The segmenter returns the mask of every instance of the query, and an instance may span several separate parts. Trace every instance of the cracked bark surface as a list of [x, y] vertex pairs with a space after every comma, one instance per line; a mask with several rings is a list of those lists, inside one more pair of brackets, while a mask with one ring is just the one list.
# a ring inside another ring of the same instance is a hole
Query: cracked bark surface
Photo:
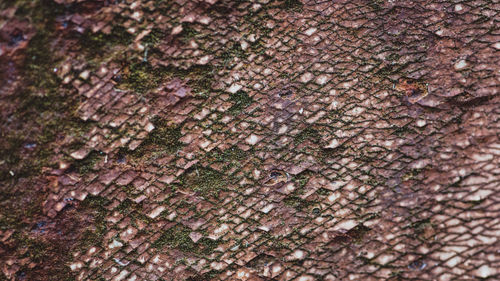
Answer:
[[104, 1], [45, 0], [32, 2], [12, 1], [0, 5], [0, 79], [1, 143], [0, 279], [15, 280], [459, 280], [499, 279], [500, 187], [500, 61], [499, 3], [495, 1], [268, 1], [179, 1]]

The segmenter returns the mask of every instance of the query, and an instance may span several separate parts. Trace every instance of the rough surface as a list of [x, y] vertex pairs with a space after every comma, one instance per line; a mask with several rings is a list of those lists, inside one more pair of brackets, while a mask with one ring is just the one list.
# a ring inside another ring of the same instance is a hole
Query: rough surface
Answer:
[[500, 3], [496, 1], [428, 1], [356, 0], [352, 1], [108, 0], [13, 0], [0, 2], [0, 280], [463, 280], [500, 280]]

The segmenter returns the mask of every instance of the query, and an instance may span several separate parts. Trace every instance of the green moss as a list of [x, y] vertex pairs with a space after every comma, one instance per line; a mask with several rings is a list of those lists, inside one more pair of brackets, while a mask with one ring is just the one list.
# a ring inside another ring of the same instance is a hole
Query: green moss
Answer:
[[45, 258], [48, 256], [49, 245], [45, 242], [41, 240], [37, 239], [33, 239], [26, 236], [20, 237], [22, 238], [17, 237], [17, 241], [21, 244], [17, 246], [21, 248], [26, 248], [26, 251], [23, 257], [28, 257], [34, 262], [41, 262]]
[[135, 198], [137, 194], [137, 190], [135, 188], [132, 184], [128, 184], [128, 185], [122, 187], [123, 191], [126, 193], [129, 198]]
[[159, 43], [165, 38], [167, 34], [161, 29], [155, 28], [153, 28], [150, 33], [143, 38], [142, 41], [144, 44], [145, 45], [152, 47], [154, 47]]
[[225, 66], [229, 66], [231, 62], [232, 62], [234, 58], [245, 59], [248, 57], [248, 53], [243, 50], [241, 46], [242, 45], [237, 42], [230, 42], [224, 47], [223, 52], [218, 55], [218, 59], [222, 60], [223, 65]]
[[182, 226], [175, 226], [163, 232], [161, 236], [152, 244], [152, 248], [153, 247], [161, 249], [167, 246], [178, 249], [185, 252], [191, 252], [195, 250], [196, 246], [189, 236], [190, 232], [190, 229]]
[[213, 253], [215, 249], [219, 246], [220, 242], [216, 240], [213, 240], [209, 238], [203, 237], [196, 243], [202, 246], [198, 252], [204, 255], [209, 255]]
[[361, 244], [370, 230], [371, 229], [362, 224], [360, 224], [355, 227], [347, 232], [347, 236], [348, 235], [352, 238], [354, 243], [357, 244]]
[[217, 171], [210, 168], [206, 168], [199, 165], [195, 165], [187, 170], [180, 178], [180, 183], [182, 187], [188, 188], [199, 193], [203, 196], [207, 197], [212, 196], [217, 196], [220, 191], [224, 189], [227, 185], [228, 179], [225, 175]]
[[308, 140], [314, 143], [318, 143], [320, 139], [321, 136], [320, 136], [318, 131], [315, 129], [311, 127], [308, 127], [302, 131], [294, 137], [294, 142], [295, 144], [299, 144], [307, 140]]
[[311, 176], [311, 172], [309, 171], [305, 171], [299, 174], [294, 178], [294, 182], [297, 184], [298, 188], [297, 187], [297, 192], [302, 192], [302, 188], [307, 184]]
[[397, 53], [391, 53], [388, 57], [387, 55], [387, 60], [394, 61], [400, 60], [399, 59], [401, 56]]
[[223, 273], [223, 271], [211, 270], [210, 271], [203, 274], [199, 275], [192, 276], [186, 279], [186, 281], [200, 281], [215, 280], [215, 278], [219, 275]]
[[412, 180], [417, 178], [421, 171], [421, 169], [413, 169], [403, 175], [401, 179], [404, 181]]
[[102, 152], [94, 151], [92, 151], [84, 159], [75, 161], [72, 165], [81, 175], [84, 175], [88, 173], [88, 172], [95, 171], [95, 164], [102, 160], [104, 156]]
[[299, 211], [302, 211], [308, 208], [314, 204], [314, 203], [307, 200], [303, 199], [296, 195], [288, 195], [283, 201], [283, 203], [287, 206], [291, 207]]
[[16, 16], [24, 19], [28, 19], [32, 23], [38, 28], [53, 29], [56, 17], [64, 13], [65, 9], [63, 5], [58, 4], [54, 1], [50, 0], [35, 0], [37, 1], [29, 0], [8, 0], [5, 2], [10, 2], [10, 5], [17, 5]]
[[416, 230], [422, 230], [426, 228], [427, 226], [431, 226], [432, 225], [430, 219], [423, 219], [418, 221], [417, 221], [410, 224], [409, 227]]
[[263, 232], [262, 238], [268, 240], [265, 242], [268, 247], [269, 247], [276, 250], [285, 249], [289, 249], [290, 247], [289, 243], [284, 242], [284, 240], [282, 236], [274, 236], [271, 234], [267, 232], [265, 232], [264, 234]]
[[238, 147], [237, 146], [233, 146], [223, 151], [220, 160], [224, 161], [239, 160], [243, 160], [247, 158], [249, 153], [249, 151], [244, 151]]
[[194, 93], [200, 95], [206, 94], [211, 90], [213, 81], [214, 73], [213, 68], [207, 65], [203, 66], [196, 65], [186, 69], [177, 68], [172, 66], [166, 67], [153, 67], [147, 62], [142, 61], [138, 62], [132, 63], [123, 71], [124, 79], [118, 86], [119, 88], [128, 89], [141, 93], [145, 93], [150, 90], [158, 87], [165, 81], [174, 78], [178, 78], [186, 82], [188, 86], [192, 88]]
[[379, 69], [375, 74], [377, 76], [384, 78], [391, 75], [395, 74], [399, 71], [398, 70], [395, 65], [389, 64], [388, 64]]
[[287, 10], [290, 10], [299, 12], [302, 10], [303, 6], [302, 2], [299, 0], [284, 0], [282, 5], [282, 9], [283, 8]]
[[185, 69], [177, 68], [173, 67], [161, 68], [162, 75], [166, 77], [173, 77], [181, 79], [186, 81], [187, 85], [192, 88], [193, 92], [199, 96], [207, 95], [211, 89], [212, 91], [212, 85], [214, 81], [215, 69], [210, 65], [195, 65]]
[[224, 172], [234, 167], [240, 167], [242, 163], [252, 152], [251, 150], [247, 151], [244, 151], [237, 146], [233, 146], [223, 151], [217, 148], [212, 150], [206, 154], [206, 160], [210, 163], [217, 163], [222, 165]]
[[393, 131], [392, 134], [397, 136], [400, 137], [410, 134], [414, 134], [417, 132], [408, 125], [403, 125], [405, 126], [395, 126]]
[[102, 32], [98, 32], [94, 33], [90, 30], [84, 32], [79, 39], [80, 43], [79, 45], [82, 47], [83, 51], [90, 55], [96, 56], [100, 56], [110, 50], [113, 46], [118, 45], [122, 45], [126, 46], [133, 42], [133, 35], [127, 32], [125, 28], [119, 25], [115, 25], [111, 30], [110, 34], [106, 34]]
[[307, 170], [297, 175], [293, 179], [293, 181], [297, 187], [294, 192], [289, 195], [283, 199], [283, 203], [288, 206], [292, 207], [299, 211], [302, 211], [311, 207], [315, 204], [308, 200], [303, 199], [300, 197], [304, 192], [304, 187], [308, 182], [311, 176], [311, 172]]
[[117, 211], [123, 214], [125, 214], [129, 215], [134, 211], [142, 209], [142, 205], [138, 204], [127, 198], [128, 199], [123, 200], [115, 209]]
[[183, 23], [182, 25], [183, 29], [181, 35], [181, 39], [184, 43], [188, 43], [190, 40], [195, 38], [201, 34], [195, 29], [191, 26], [193, 24]]
[[196, 66], [192, 67], [187, 71], [181, 72], [181, 76], [187, 79], [187, 83], [193, 90], [193, 92], [199, 96], [202, 95], [207, 95], [212, 89], [212, 85], [214, 81], [214, 76], [215, 70], [209, 65], [205, 65], [203, 66]]
[[[1, 155], [16, 155], [2, 160], [0, 181], [6, 185], [0, 185], [0, 209], [9, 211], [0, 211], [0, 229], [11, 229], [15, 231], [7, 243], [16, 247], [8, 252], [15, 254], [21, 254], [36, 265], [32, 268], [21, 269], [21, 274], [31, 281], [35, 275], [44, 280], [49, 276], [54, 280], [71, 280], [71, 273], [65, 263], [71, 259], [70, 250], [77, 235], [62, 222], [62, 227], [59, 218], [53, 220], [62, 232], [72, 232], [67, 236], [58, 234], [38, 236], [30, 232], [38, 219], [44, 217], [42, 204], [46, 199], [47, 193], [36, 187], [46, 181], [41, 172], [43, 167], [57, 167], [54, 149], [63, 150], [56, 142], [63, 139], [68, 135], [79, 138], [87, 127], [81, 123], [75, 113], [79, 101], [62, 85], [54, 70], [58, 64], [59, 58], [56, 51], [62, 35], [55, 30], [55, 18], [70, 8], [57, 4], [52, 0], [19, 0], [8, 4], [17, 6], [16, 17], [30, 22], [34, 35], [27, 44], [22, 61], [19, 65], [19, 87], [15, 95], [7, 96], [5, 101], [16, 107], [14, 115], [10, 116], [12, 125], [1, 132], [0, 151]], [[9, 181], [2, 182], [6, 170]], [[66, 210], [60, 214], [64, 217], [68, 214]], [[34, 144], [27, 148], [23, 147], [27, 143]], [[10, 176], [9, 170], [14, 172], [15, 176]]]
[[212, 253], [218, 247], [219, 243], [218, 241], [214, 240], [204, 237], [199, 240], [195, 243], [193, 241], [188, 235], [193, 231], [185, 226], [179, 225], [170, 228], [163, 232], [161, 236], [152, 244], [152, 247], [162, 249], [166, 247], [175, 248], [180, 250], [184, 252], [188, 252], [193, 253], [200, 255], [208, 255]]
[[319, 195], [322, 196], [326, 196], [330, 194], [330, 190], [324, 188], [320, 188], [315, 192]]
[[375, 11], [379, 11], [383, 9], [384, 1], [382, 0], [371, 0], [373, 1], [369, 1], [369, 6]]
[[[16, 0], [5, 0], [0, 2], [0, 10], [5, 10], [12, 7], [16, 4]], [[1, 274], [0, 272], [0, 276], [2, 276]], [[2, 280], [1, 278], [0, 280]]]
[[86, 250], [90, 247], [101, 243], [104, 235], [107, 231], [106, 217], [108, 213], [106, 206], [110, 204], [110, 200], [109, 199], [99, 196], [88, 195], [85, 200], [81, 202], [79, 206], [82, 212], [84, 211], [89, 213], [93, 221], [91, 227], [85, 230], [80, 238], [80, 241], [78, 247], [83, 250]]
[[229, 108], [228, 112], [233, 115], [236, 115], [240, 113], [247, 107], [253, 103], [253, 100], [246, 92], [242, 91], [238, 91], [230, 96], [230, 101], [234, 104]]
[[139, 93], [144, 93], [150, 90], [159, 86], [163, 78], [163, 74], [161, 73], [160, 69], [155, 69], [149, 64], [145, 62], [131, 63], [125, 71], [125, 78], [124, 83], [120, 84], [119, 87], [133, 90]]
[[[53, 30], [54, 17], [63, 11], [62, 6], [54, 5], [53, 1], [42, 0], [33, 2], [23, 1], [19, 2], [18, 16], [27, 16], [35, 25], [36, 33], [30, 40], [26, 49], [26, 55], [21, 68], [23, 87], [19, 90], [19, 94], [10, 97], [12, 103], [17, 105], [14, 117], [16, 123], [22, 124], [27, 128], [20, 128], [16, 131], [1, 132], [3, 139], [7, 139], [10, 143], [2, 142], [0, 150], [8, 149], [12, 152], [6, 155], [17, 155], [7, 159], [7, 168], [2, 170], [0, 177], [5, 179], [10, 178], [28, 177], [38, 174], [43, 167], [55, 167], [53, 149], [56, 138], [66, 135], [70, 135], [78, 138], [82, 136], [84, 131], [91, 123], [82, 121], [76, 116], [77, 100], [68, 97], [64, 88], [60, 87], [60, 80], [53, 70], [59, 61], [52, 48], [54, 40], [59, 35]], [[29, 152], [29, 159], [22, 157], [23, 145], [27, 142], [35, 143], [36, 147]], [[31, 135], [22, 134], [28, 128], [32, 131]], [[14, 171], [15, 177], [5, 174], [10, 170]]]
[[[19, 152], [24, 142], [24, 138], [20, 136], [6, 134], [8, 133], [2, 130], [0, 133], [1, 138], [5, 141], [0, 142], [0, 158], [2, 162], [2, 166], [10, 167], [17, 166], [21, 160], [21, 157]], [[3, 181], [11, 177], [9, 173], [8, 169], [2, 169], [0, 176], [0, 181]]]
[[[21, 120], [26, 120], [25, 125], [30, 124], [32, 129], [38, 127], [40, 131], [34, 140], [30, 136], [17, 136], [12, 132], [5, 132], [6, 139], [11, 141], [0, 144], [0, 151], [10, 152], [8, 153], [2, 153], [8, 169], [2, 169], [3, 173], [7, 170], [13, 170], [15, 174], [14, 178], [27, 177], [38, 174], [43, 167], [58, 167], [54, 157], [54, 149], [57, 145], [55, 142], [57, 138], [66, 135], [72, 136], [78, 141], [93, 123], [87, 122], [83, 122], [78, 118], [64, 118], [64, 115], [51, 111], [60, 107], [64, 108], [66, 105], [59, 103], [56, 98], [53, 104], [54, 108], [42, 112], [49, 119], [33, 117], [29, 120], [33, 114], [31, 109], [27, 109], [23, 114], [21, 110], [17, 112]], [[74, 162], [73, 166], [82, 173], [90, 171], [94, 163], [98, 160], [97, 153], [92, 153], [88, 158]], [[25, 156], [20, 152], [24, 151], [23, 145], [29, 142], [37, 145]], [[33, 126], [33, 122], [38, 123]], [[7, 178], [12, 178], [9, 174]]]
[[46, 30], [40, 30], [31, 39], [26, 50], [26, 56], [24, 62], [25, 67], [24, 72], [24, 76], [25, 80], [29, 86], [30, 91], [35, 92], [35, 96], [32, 98], [40, 98], [37, 104], [40, 109], [47, 110], [50, 106], [50, 101], [42, 98], [53, 93], [59, 84], [60, 81], [53, 71], [56, 60], [50, 47], [50, 42], [52, 39], [53, 35]]
[[[27, 227], [21, 218], [26, 214], [30, 214], [36, 213], [22, 208], [18, 202], [22, 202], [23, 197], [25, 196], [29, 198], [28, 195], [29, 194], [21, 193], [16, 194], [7, 189], [0, 188], [0, 207], [3, 210], [11, 210], [7, 212], [5, 211], [0, 211], [0, 230], [17, 229], [21, 229]], [[31, 208], [35, 207], [34, 211], [40, 207], [30, 201], [26, 208]]]
[[14, 242], [17, 254], [15, 258], [21, 259], [28, 258], [30, 263], [32, 262], [38, 265], [34, 267], [29, 267], [23, 266], [17, 271], [16, 276], [20, 278], [15, 280], [48, 280], [48, 275], [51, 280], [74, 280], [74, 277], [66, 266], [63, 257], [68, 254], [68, 245], [63, 243], [54, 243], [55, 241], [48, 237], [31, 237], [28, 235], [17, 232], [13, 234], [9, 243], [4, 245], [6, 249], [13, 245], [10, 243]]
[[152, 121], [155, 127], [155, 128], [141, 144], [137, 149], [129, 154], [135, 159], [154, 159], [163, 155], [176, 153], [183, 145], [179, 140], [181, 136], [181, 126], [177, 126], [170, 124], [166, 119], [156, 118]]

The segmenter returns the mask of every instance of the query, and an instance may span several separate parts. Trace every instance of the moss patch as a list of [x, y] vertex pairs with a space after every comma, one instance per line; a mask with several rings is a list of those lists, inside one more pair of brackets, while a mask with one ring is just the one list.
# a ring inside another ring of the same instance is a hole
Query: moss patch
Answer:
[[183, 29], [181, 35], [181, 39], [184, 43], [188, 43], [191, 40], [200, 35], [200, 34], [196, 29], [191, 26], [193, 24], [183, 23], [182, 25]]
[[243, 50], [241, 46], [242, 45], [237, 42], [229, 42], [228, 45], [224, 47], [224, 51], [217, 57], [222, 60], [223, 64], [227, 66], [234, 58], [246, 59], [248, 55], [248, 53]]
[[177, 226], [169, 229], [163, 232], [161, 236], [152, 244], [153, 247], [162, 249], [167, 246], [179, 249], [186, 252], [190, 252], [194, 250], [195, 246], [194, 242], [193, 242], [189, 236], [190, 231], [186, 228], [181, 226]]
[[72, 165], [81, 175], [84, 175], [88, 173], [88, 172], [95, 171], [95, 165], [104, 158], [104, 156], [102, 152], [94, 151], [92, 151], [84, 159], [75, 161]]
[[119, 85], [120, 88], [130, 89], [135, 91], [139, 93], [143, 93], [159, 86], [162, 80], [164, 75], [160, 69], [154, 69], [150, 64], [143, 62], [133, 63], [126, 67], [124, 71], [125, 78], [122, 84]]
[[[59, 80], [52, 70], [56, 60], [50, 47], [50, 42], [52, 39], [52, 34], [46, 30], [39, 30], [30, 41], [27, 49], [26, 50], [26, 55], [24, 63], [25, 67], [24, 72], [24, 76], [28, 84], [28, 90], [37, 93], [39, 97], [50, 95], [59, 84]], [[43, 103], [42, 99], [39, 104], [41, 108], [46, 110], [50, 107], [50, 103]]]
[[218, 246], [219, 242], [212, 240], [208, 238], [202, 238], [194, 244], [193, 240], [188, 235], [193, 231], [185, 226], [180, 225], [176, 225], [163, 232], [161, 236], [152, 244], [152, 246], [159, 249], [163, 249], [165, 247], [169, 247], [178, 249], [184, 252], [188, 252], [198, 254], [208, 255], [212, 253], [217, 246]]
[[230, 101], [234, 104], [229, 108], [228, 112], [233, 115], [236, 115], [240, 113], [247, 107], [253, 103], [253, 100], [246, 92], [242, 91], [238, 91], [230, 96]]
[[183, 145], [179, 140], [181, 136], [181, 126], [171, 125], [167, 120], [159, 118], [152, 120], [155, 128], [141, 144], [136, 150], [131, 153], [131, 156], [136, 159], [143, 159], [144, 157], [147, 159], [152, 159], [168, 154], [172, 154], [179, 150]]
[[92, 225], [84, 231], [80, 239], [78, 247], [83, 250], [87, 250], [90, 246], [98, 245], [102, 242], [104, 234], [106, 233], [107, 229], [105, 218], [108, 213], [106, 206], [111, 202], [106, 198], [98, 196], [89, 195], [83, 202], [81, 202], [79, 210], [82, 212], [88, 212], [93, 220]]
[[206, 156], [208, 163], [214, 163], [221, 164], [223, 168], [222, 168], [225, 172], [233, 167], [240, 167], [243, 161], [245, 161], [252, 151], [244, 151], [237, 146], [233, 146], [223, 151], [217, 148], [210, 151]]
[[283, 199], [283, 203], [287, 206], [294, 208], [299, 211], [303, 211], [312, 207], [315, 203], [311, 201], [304, 199], [300, 197], [304, 192], [303, 188], [308, 182], [311, 176], [311, 172], [305, 171], [297, 175], [296, 175], [293, 181], [297, 187], [294, 192], [289, 195]]
[[90, 30], [85, 31], [80, 38], [80, 45], [87, 54], [100, 56], [108, 51], [112, 47], [116, 45], [122, 45], [126, 46], [133, 42], [133, 35], [127, 32], [124, 27], [118, 25], [113, 27], [110, 34], [106, 34], [101, 32], [94, 33]]
[[225, 189], [227, 185], [228, 179], [225, 175], [217, 171], [210, 168], [203, 167], [199, 165], [195, 165], [187, 170], [180, 178], [180, 183], [182, 187], [187, 188], [199, 193], [204, 197], [217, 196], [221, 190]]
[[320, 139], [320, 137], [319, 132], [315, 129], [311, 127], [308, 127], [302, 131], [294, 137], [294, 142], [295, 144], [299, 144], [307, 140], [308, 140], [314, 143], [318, 143]]
[[284, 9], [289, 10], [296, 11], [298, 12], [302, 10], [303, 6], [302, 2], [299, 0], [284, 0], [282, 5], [280, 6]]
[[117, 211], [123, 214], [129, 215], [130, 214], [136, 210], [141, 209], [142, 209], [142, 205], [134, 202], [128, 198], [124, 200], [114, 209]]
[[313, 202], [303, 199], [296, 195], [289, 195], [291, 196], [287, 196], [283, 201], [283, 203], [287, 206], [291, 207], [299, 211], [302, 211], [308, 208], [313, 205]]
[[162, 30], [157, 28], [153, 28], [149, 34], [145, 36], [142, 40], [143, 43], [148, 46], [153, 47], [153, 48], [165, 38], [167, 34]]
[[[67, 90], [60, 86], [60, 80], [53, 71], [59, 59], [54, 51], [54, 44], [59, 34], [54, 30], [55, 17], [63, 13], [66, 8], [48, 0], [38, 1], [17, 1], [17, 7], [16, 16], [29, 19], [34, 26], [36, 33], [30, 40], [26, 49], [24, 59], [20, 68], [23, 83], [18, 93], [7, 98], [9, 103], [16, 104], [17, 108], [12, 118], [12, 124], [19, 124], [17, 128], [11, 127], [6, 130], [1, 130], [0, 152], [4, 155], [16, 155], [4, 160], [7, 165], [1, 168], [0, 179], [8, 179], [26, 177], [39, 174], [43, 167], [55, 167], [53, 150], [58, 146], [53, 142], [68, 135], [77, 138], [81, 137], [91, 123], [82, 121], [75, 115], [78, 101], [68, 96]], [[34, 144], [34, 148], [27, 151], [22, 148], [27, 142]], [[15, 173], [14, 177], [8, 174], [11, 169]]]
[[142, 61], [131, 63], [123, 69], [123, 78], [118, 87], [124, 89], [129, 89], [141, 93], [145, 93], [152, 89], [159, 87], [163, 82], [174, 78], [178, 78], [186, 82], [187, 85], [192, 88], [195, 94], [206, 94], [212, 87], [214, 73], [214, 69], [209, 66], [194, 66], [184, 69], [173, 67], [153, 67], [147, 62]]
[[38, 27], [41, 28], [51, 29], [52, 30], [55, 18], [59, 15], [63, 14], [65, 9], [63, 5], [58, 4], [54, 1], [48, 0], [39, 0], [35, 1], [25, 0], [8, 0], [5, 2], [10, 2], [10, 5], [17, 5], [16, 16], [21, 18], [25, 18]]

